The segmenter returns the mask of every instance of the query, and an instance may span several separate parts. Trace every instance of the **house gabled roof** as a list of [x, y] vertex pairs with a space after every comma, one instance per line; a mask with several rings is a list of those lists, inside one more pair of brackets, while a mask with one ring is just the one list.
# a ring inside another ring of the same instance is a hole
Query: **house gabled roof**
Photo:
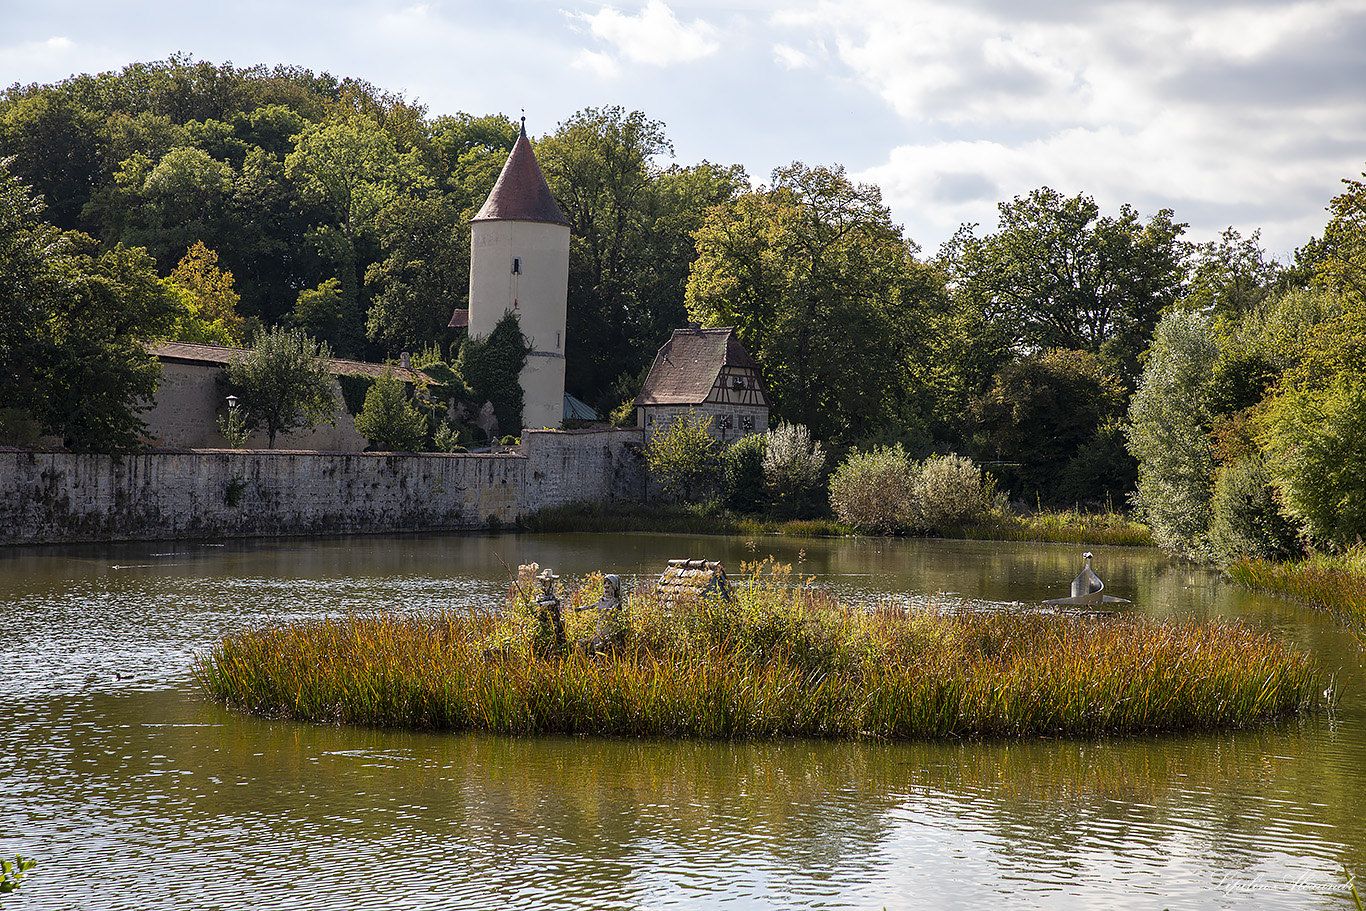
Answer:
[[[160, 360], [180, 363], [225, 366], [235, 362], [247, 353], [247, 349], [236, 347], [182, 342], [168, 342], [146, 345], [147, 352]], [[356, 375], [380, 378], [387, 369], [406, 382], [431, 381], [429, 377], [418, 371], [394, 365], [387, 365], [343, 359], [327, 359], [328, 371], [334, 375]]]
[[473, 220], [519, 220], [565, 225], [569, 224], [550, 190], [527, 137], [524, 117], [519, 135], [494, 187], [483, 206]]
[[[658, 405], [699, 405], [707, 400], [723, 367], [746, 369], [759, 373], [758, 366], [736, 337], [734, 327], [705, 329], [699, 328], [676, 329], [658, 352], [635, 403], [639, 406]], [[759, 390], [765, 405], [770, 404], [761, 383]]]

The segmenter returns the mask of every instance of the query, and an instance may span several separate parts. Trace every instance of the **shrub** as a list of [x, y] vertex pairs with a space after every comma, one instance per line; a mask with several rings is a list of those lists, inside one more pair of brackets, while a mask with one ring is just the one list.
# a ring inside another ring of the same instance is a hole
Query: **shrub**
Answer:
[[531, 347], [521, 332], [517, 317], [508, 311], [486, 339], [466, 339], [457, 357], [456, 370], [472, 392], [476, 405], [487, 401], [492, 402], [501, 430], [521, 432], [524, 395], [520, 382], [520, 375]]
[[1221, 466], [1217, 472], [1211, 504], [1212, 519], [1205, 555], [1217, 563], [1228, 564], [1242, 557], [1258, 559], [1287, 558], [1298, 554], [1300, 550], [1295, 527], [1283, 514], [1263, 458], [1253, 454]]
[[982, 518], [991, 508], [993, 482], [970, 459], [954, 454], [939, 456], [931, 456], [914, 468], [911, 489], [911, 507], [906, 516], [912, 526], [926, 530], [940, 530], [947, 526], [969, 523]]
[[472, 441], [472, 434], [467, 426], [446, 421], [442, 421], [436, 431], [433, 441], [433, 451], [452, 453], [465, 452]]
[[897, 444], [891, 447], [877, 447], [869, 452], [854, 452], [836, 469], [830, 480], [830, 501], [837, 518], [842, 522], [860, 529], [877, 533], [889, 533], [902, 530], [905, 524], [904, 518], [913, 494], [913, 478], [911, 465], [903, 448]]
[[767, 434], [753, 434], [742, 438], [724, 450], [721, 455], [722, 498], [726, 506], [739, 512], [758, 512], [767, 504], [767, 496], [765, 482], [765, 455], [767, 440]]
[[768, 433], [763, 462], [764, 482], [773, 501], [784, 507], [784, 511], [798, 516], [810, 512], [815, 504], [815, 493], [820, 488], [827, 458], [819, 443], [813, 441], [806, 427], [783, 422]]
[[362, 411], [355, 419], [356, 429], [369, 440], [373, 448], [380, 451], [413, 452], [421, 451], [426, 435], [426, 419], [409, 401], [404, 383], [390, 369], [386, 369], [367, 393]]

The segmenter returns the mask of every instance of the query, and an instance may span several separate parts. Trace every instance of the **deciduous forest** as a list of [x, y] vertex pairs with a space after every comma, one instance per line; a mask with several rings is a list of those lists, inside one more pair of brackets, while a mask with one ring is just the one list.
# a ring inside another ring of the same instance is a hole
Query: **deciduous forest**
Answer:
[[[897, 446], [912, 458], [955, 452], [986, 468], [1010, 496], [1031, 504], [1135, 506], [1167, 548], [1213, 559], [1294, 553], [1307, 544], [1347, 547], [1366, 524], [1366, 184], [1348, 178], [1328, 205], [1323, 234], [1306, 240], [1290, 262], [1274, 262], [1259, 245], [1256, 226], [1231, 226], [1217, 242], [1191, 243], [1178, 212], [1103, 211], [1092, 198], [1039, 187], [1000, 203], [996, 225], [966, 224], [935, 253], [924, 251], [893, 221], [877, 187], [854, 182], [839, 165], [798, 162], [759, 177], [736, 165], [675, 162], [665, 126], [639, 111], [588, 106], [532, 140], [548, 181], [571, 225], [567, 390], [604, 414], [625, 414], [656, 351], [675, 327], [733, 325], [765, 374], [777, 422], [805, 427], [835, 458]], [[0, 93], [0, 427], [9, 435], [56, 434], [77, 450], [137, 445], [137, 401], [155, 389], [156, 370], [139, 343], [156, 338], [246, 344], [266, 329], [301, 330], [340, 356], [382, 361], [412, 351], [422, 363], [459, 364], [463, 330], [446, 328], [453, 309], [468, 306], [469, 220], [487, 196], [518, 131], [503, 113], [439, 115], [361, 79], [286, 67], [216, 65], [179, 56], [49, 85], [15, 85]]]

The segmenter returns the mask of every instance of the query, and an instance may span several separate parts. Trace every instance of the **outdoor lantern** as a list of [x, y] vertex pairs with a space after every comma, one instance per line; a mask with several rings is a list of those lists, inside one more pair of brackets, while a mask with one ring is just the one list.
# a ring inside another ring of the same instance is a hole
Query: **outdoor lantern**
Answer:
[[227, 400], [228, 406], [230, 410], [236, 410], [238, 402], [238, 397], [234, 395], [228, 395]]

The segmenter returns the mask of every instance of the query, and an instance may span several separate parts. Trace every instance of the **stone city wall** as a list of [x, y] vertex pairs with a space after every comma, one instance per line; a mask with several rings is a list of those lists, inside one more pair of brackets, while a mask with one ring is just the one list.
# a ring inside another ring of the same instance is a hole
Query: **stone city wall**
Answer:
[[640, 432], [611, 430], [599, 432], [527, 432], [522, 453], [474, 454], [409, 454], [210, 450], [161, 451], [114, 458], [105, 455], [0, 450], [0, 544], [147, 539], [236, 537], [472, 529], [509, 524], [538, 508], [578, 500], [630, 499], [643, 489], [643, 460], [638, 457]]

